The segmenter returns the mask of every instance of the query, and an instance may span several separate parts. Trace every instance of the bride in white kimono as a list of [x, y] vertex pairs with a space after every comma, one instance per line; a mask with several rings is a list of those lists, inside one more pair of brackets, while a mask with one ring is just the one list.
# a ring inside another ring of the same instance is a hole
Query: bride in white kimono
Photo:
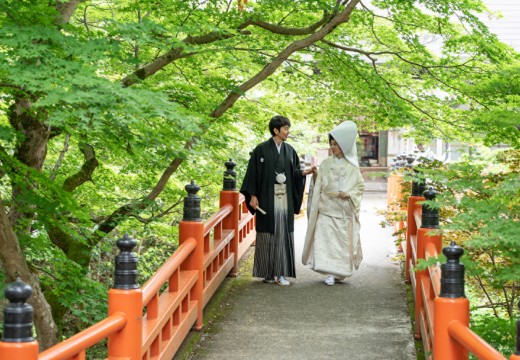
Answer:
[[359, 233], [360, 228], [359, 217], [360, 204], [364, 189], [364, 182], [359, 167], [356, 148], [357, 128], [355, 123], [351, 121], [345, 121], [332, 130], [329, 134], [329, 139], [332, 155], [322, 161], [315, 181], [311, 182], [309, 193], [307, 210], [308, 214], [308, 225], [302, 257], [303, 265], [310, 265], [311, 269], [327, 276], [325, 283], [331, 285], [353, 275], [353, 269], [358, 269], [362, 259], [362, 252]]

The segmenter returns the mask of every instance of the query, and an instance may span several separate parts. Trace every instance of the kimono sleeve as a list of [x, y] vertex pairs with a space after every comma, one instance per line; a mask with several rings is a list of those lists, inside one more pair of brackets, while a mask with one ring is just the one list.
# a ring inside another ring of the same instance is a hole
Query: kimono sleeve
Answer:
[[259, 157], [259, 152], [257, 147], [253, 152], [249, 160], [248, 165], [242, 184], [240, 191], [245, 197], [245, 202], [247, 207], [251, 214], [255, 214], [256, 210], [251, 207], [250, 204], [251, 196], [253, 195], [258, 196], [259, 186], [259, 182], [258, 180], [261, 175], [260, 170], [257, 165]]
[[361, 202], [361, 198], [362, 198], [365, 187], [365, 183], [359, 168], [357, 168], [357, 172], [355, 173], [357, 177], [357, 179], [353, 188], [349, 193], [350, 196], [352, 200], [356, 210], [356, 214], [359, 214]]
[[294, 214], [299, 214], [301, 208], [304, 195], [306, 179], [306, 176], [302, 175], [302, 171], [300, 168], [300, 163], [299, 158], [295, 151], [293, 151], [293, 156], [292, 163], [294, 167], [294, 175], [293, 173], [294, 183], [293, 197], [294, 205]]

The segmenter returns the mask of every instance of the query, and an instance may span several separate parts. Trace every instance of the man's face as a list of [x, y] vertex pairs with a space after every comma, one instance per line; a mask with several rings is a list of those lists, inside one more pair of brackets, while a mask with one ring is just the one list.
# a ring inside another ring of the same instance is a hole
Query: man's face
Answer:
[[288, 137], [290, 127], [287, 125], [283, 126], [279, 129], [279, 130], [275, 128], [274, 130], [275, 134], [275, 136], [279, 137], [282, 141], [286, 141]]

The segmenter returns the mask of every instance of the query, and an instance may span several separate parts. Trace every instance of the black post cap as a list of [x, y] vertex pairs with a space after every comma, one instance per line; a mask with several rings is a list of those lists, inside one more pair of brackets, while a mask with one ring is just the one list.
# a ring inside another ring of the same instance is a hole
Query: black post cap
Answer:
[[413, 166], [413, 164], [415, 160], [415, 156], [412, 154], [408, 154], [405, 159], [406, 161], [405, 168], [407, 168], [407, 170], [411, 170]]
[[17, 280], [6, 287], [4, 293], [9, 302], [9, 303], [4, 309], [3, 342], [13, 342], [17, 343], [22, 342], [31, 342], [35, 340], [32, 336], [33, 318], [33, 309], [31, 305], [26, 303], [26, 302], [32, 293], [31, 287], [17, 278]]
[[[412, 196], [421, 196], [426, 189], [426, 184], [424, 179], [419, 178], [413, 181], [412, 182]], [[416, 168], [413, 168], [414, 173], [419, 177], [419, 175], [421, 172], [420, 168], [414, 167]]]
[[[421, 228], [439, 228], [439, 209], [431, 207], [426, 204], [422, 204], [422, 215]], [[433, 201], [435, 200], [437, 193], [431, 186], [429, 189], [423, 192], [423, 196], [424, 196], [426, 200]]]
[[113, 288], [125, 290], [135, 289], [139, 288], [137, 281], [138, 272], [137, 267], [138, 259], [137, 255], [132, 252], [133, 248], [137, 245], [137, 241], [129, 237], [128, 234], [124, 234], [123, 238], [117, 240], [116, 244], [120, 251], [119, 255], [116, 256], [115, 261], [115, 278]]
[[441, 289], [439, 297], [450, 298], [458, 298], [465, 297], [464, 290], [464, 265], [460, 263], [460, 257], [463, 255], [464, 251], [461, 247], [457, 245], [452, 241], [450, 245], [443, 248], [442, 252], [447, 258], [447, 262], [441, 265]]
[[184, 199], [184, 206], [183, 221], [194, 221], [201, 222], [200, 213], [200, 197], [195, 194], [200, 190], [200, 187], [192, 180], [190, 184], [186, 185], [185, 188], [188, 194]]
[[225, 172], [224, 173], [223, 186], [223, 190], [236, 190], [236, 173], [234, 170], [236, 163], [232, 161], [231, 157], [225, 164], [226, 168], [227, 168]]

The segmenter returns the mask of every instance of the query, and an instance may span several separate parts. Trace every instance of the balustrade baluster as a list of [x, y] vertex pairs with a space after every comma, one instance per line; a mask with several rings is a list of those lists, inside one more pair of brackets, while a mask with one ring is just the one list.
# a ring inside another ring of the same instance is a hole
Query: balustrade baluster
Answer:
[[234, 170], [236, 163], [233, 162], [231, 158], [225, 164], [226, 168], [227, 168], [225, 172], [224, 171], [223, 186], [223, 190], [231, 191], [236, 190], [236, 173]]
[[199, 222], [201, 221], [200, 214], [200, 197], [196, 195], [200, 188], [192, 179], [191, 183], [185, 186], [185, 190], [189, 193], [184, 199], [183, 217], [182, 221], [192, 221]]
[[38, 359], [38, 344], [34, 339], [32, 335], [33, 321], [33, 307], [26, 302], [32, 293], [31, 287], [19, 279], [5, 287], [4, 293], [9, 302], [4, 309], [3, 339], [0, 343], [0, 359], [13, 360], [34, 360]]
[[195, 326], [196, 331], [202, 329], [203, 323], [204, 291], [204, 225], [201, 221], [200, 212], [200, 197], [196, 194], [201, 188], [192, 180], [190, 184], [186, 185], [185, 188], [188, 193], [184, 200], [183, 218], [179, 225], [179, 245], [183, 244], [186, 240], [192, 238], [196, 240], [196, 246], [194, 250], [188, 257], [181, 267], [181, 270], [194, 270], [198, 272], [197, 280], [192, 292], [188, 295], [189, 299], [185, 299], [187, 305], [189, 301], [197, 301], [197, 320]]
[[142, 348], [142, 319], [143, 305], [142, 292], [137, 282], [138, 272], [137, 268], [138, 260], [137, 256], [132, 251], [138, 242], [125, 234], [122, 239], [117, 240], [116, 244], [120, 251], [115, 260], [114, 283], [113, 287], [109, 290], [108, 299], [108, 314], [109, 316], [119, 312], [125, 314], [127, 322], [124, 328], [120, 331], [114, 334], [108, 336], [108, 359], [124, 358], [133, 359], [140, 359]]
[[233, 268], [230, 273], [230, 276], [236, 277], [238, 273], [239, 248], [240, 244], [239, 241], [240, 237], [239, 224], [241, 208], [240, 207], [240, 194], [236, 188], [236, 177], [237, 175], [234, 169], [236, 165], [230, 158], [229, 161], [225, 163], [227, 169], [224, 173], [224, 186], [220, 194], [220, 209], [225, 205], [231, 205], [233, 209], [232, 213], [224, 219], [222, 225], [224, 229], [232, 229], [234, 232], [234, 236], [230, 243], [230, 250], [233, 254], [234, 258], [233, 261], [234, 263]]
[[460, 262], [460, 258], [463, 254], [464, 250], [453, 242], [449, 246], [445, 247], [442, 252], [446, 256], [447, 262], [441, 265], [441, 288], [439, 296], [435, 299], [434, 304], [435, 319], [434, 320], [434, 358], [445, 360], [461, 360], [468, 359], [469, 355], [467, 350], [451, 336], [448, 329], [451, 322], [457, 321], [469, 328], [469, 302], [464, 293], [464, 265]]

